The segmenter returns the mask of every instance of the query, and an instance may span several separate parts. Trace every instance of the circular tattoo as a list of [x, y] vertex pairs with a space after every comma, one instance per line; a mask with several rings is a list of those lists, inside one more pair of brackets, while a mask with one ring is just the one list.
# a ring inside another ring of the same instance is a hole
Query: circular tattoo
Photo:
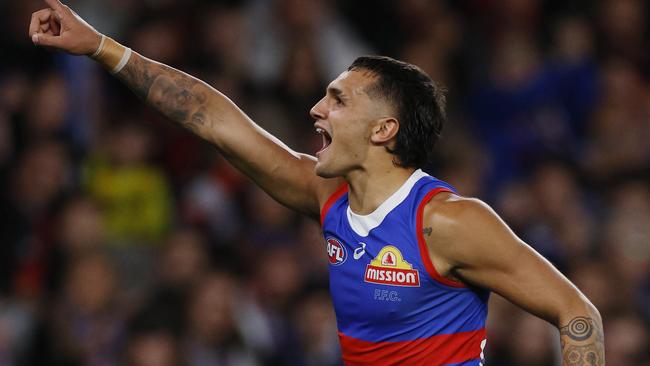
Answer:
[[590, 319], [583, 317], [579, 317], [574, 319], [569, 323], [567, 331], [569, 337], [575, 340], [582, 341], [587, 339], [591, 337], [593, 330], [593, 328], [590, 322]]

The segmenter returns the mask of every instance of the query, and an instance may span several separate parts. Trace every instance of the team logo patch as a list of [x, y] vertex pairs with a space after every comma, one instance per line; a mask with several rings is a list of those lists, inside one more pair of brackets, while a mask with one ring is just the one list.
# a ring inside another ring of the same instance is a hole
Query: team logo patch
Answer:
[[337, 239], [333, 238], [326, 239], [327, 245], [327, 252], [330, 264], [336, 266], [337, 266], [345, 262], [347, 255], [345, 248]]
[[395, 246], [389, 245], [382, 248], [376, 257], [366, 266], [365, 277], [365, 282], [387, 285], [403, 286], [408, 287], [420, 287], [419, 272], [413, 266], [404, 260], [401, 252]]

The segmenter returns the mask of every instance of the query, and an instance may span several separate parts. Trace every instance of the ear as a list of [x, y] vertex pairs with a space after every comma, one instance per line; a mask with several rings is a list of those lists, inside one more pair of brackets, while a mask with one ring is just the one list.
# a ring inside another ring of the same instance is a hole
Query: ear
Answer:
[[397, 134], [399, 128], [399, 124], [398, 120], [392, 117], [386, 117], [388, 118], [383, 118], [377, 121], [377, 123], [373, 126], [370, 138], [372, 143], [379, 145], [384, 145], [391, 141]]

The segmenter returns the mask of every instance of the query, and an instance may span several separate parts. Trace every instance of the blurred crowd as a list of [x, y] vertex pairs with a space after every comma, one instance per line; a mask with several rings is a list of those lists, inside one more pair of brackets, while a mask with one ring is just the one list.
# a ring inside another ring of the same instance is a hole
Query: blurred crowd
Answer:
[[[415, 63], [448, 89], [449, 117], [435, 163], [425, 170], [455, 185], [463, 195], [478, 197], [491, 204], [515, 232], [568, 276], [596, 304], [604, 319], [608, 366], [650, 366], [650, 4], [643, 0], [562, 1], [524, 0], [357, 0], [353, 1], [301, 0], [69, 0], [69, 5], [98, 29], [145, 55], [193, 74], [227, 94], [258, 123], [296, 150], [313, 153], [321, 146], [307, 111], [323, 95], [326, 84], [361, 54], [384, 54]], [[282, 207], [227, 164], [215, 149], [159, 116], [92, 61], [35, 48], [26, 34], [31, 13], [45, 5], [41, 0], [1, 1], [0, 50], [0, 365], [302, 365], [341, 365], [335, 319], [329, 298], [326, 250], [317, 224]], [[555, 328], [492, 294], [486, 352], [487, 366], [559, 366], [559, 340]]]

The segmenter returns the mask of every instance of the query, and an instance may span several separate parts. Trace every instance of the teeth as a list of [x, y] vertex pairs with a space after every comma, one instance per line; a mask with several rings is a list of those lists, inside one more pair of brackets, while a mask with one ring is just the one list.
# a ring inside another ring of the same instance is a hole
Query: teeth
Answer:
[[318, 152], [319, 153], [325, 151], [329, 146], [331, 142], [331, 138], [329, 134], [325, 129], [318, 127], [316, 127], [316, 133], [320, 135], [322, 138], [322, 146]]

